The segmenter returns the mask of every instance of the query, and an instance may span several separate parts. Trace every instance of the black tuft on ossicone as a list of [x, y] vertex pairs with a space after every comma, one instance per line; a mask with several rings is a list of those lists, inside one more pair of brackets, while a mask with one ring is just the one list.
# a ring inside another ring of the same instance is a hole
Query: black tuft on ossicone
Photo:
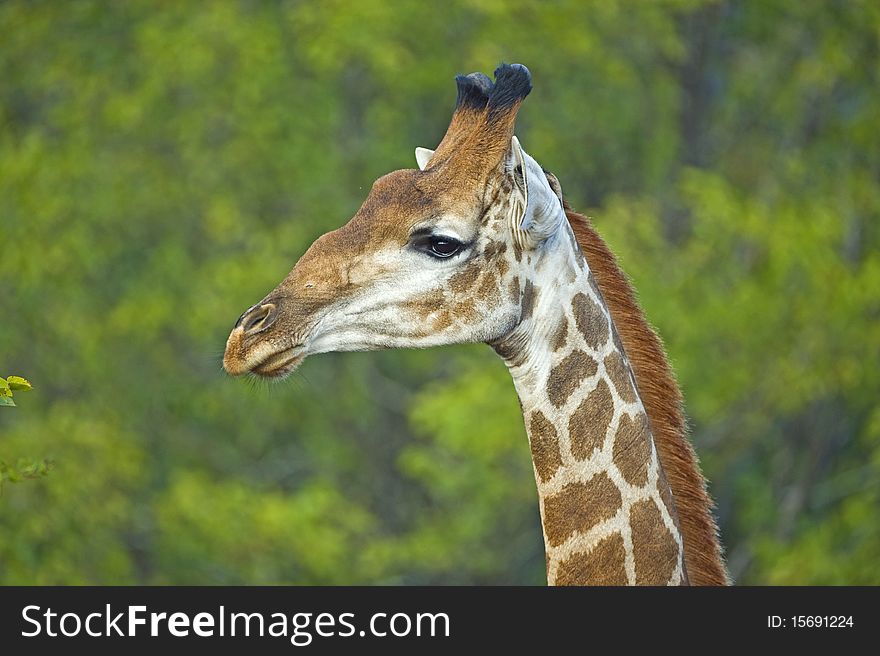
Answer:
[[468, 75], [457, 75], [456, 80], [458, 88], [458, 95], [456, 103], [456, 108], [466, 108], [478, 110], [482, 110], [486, 107], [493, 84], [491, 80], [484, 74], [479, 72], [475, 72]]
[[488, 105], [491, 111], [506, 110], [526, 97], [532, 89], [530, 72], [523, 64], [506, 64], [502, 63], [495, 71], [495, 83], [489, 95]]
[[466, 75], [457, 76], [458, 95], [455, 109], [464, 108], [479, 110], [489, 108], [490, 114], [507, 110], [527, 96], [532, 89], [530, 71], [523, 64], [508, 64], [502, 63], [495, 71], [495, 82], [493, 83], [485, 74], [477, 72]]

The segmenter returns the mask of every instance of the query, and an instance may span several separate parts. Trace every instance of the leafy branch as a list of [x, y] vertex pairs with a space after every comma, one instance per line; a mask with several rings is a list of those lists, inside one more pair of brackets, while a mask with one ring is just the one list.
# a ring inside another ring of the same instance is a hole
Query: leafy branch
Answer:
[[[14, 483], [22, 480], [40, 478], [46, 476], [54, 464], [49, 460], [33, 461], [26, 459], [19, 459], [14, 466], [0, 459], [0, 494], [2, 494], [3, 486], [6, 481]], [[19, 376], [9, 376], [5, 378], [0, 377], [0, 406], [15, 407], [16, 405], [13, 399], [14, 393], [24, 391], [29, 391], [34, 388], [29, 381]]]
[[13, 407], [16, 405], [13, 399], [14, 392], [19, 391], [28, 391], [33, 389], [31, 383], [24, 378], [19, 376], [10, 376], [4, 379], [0, 376], [0, 406], [6, 406]]

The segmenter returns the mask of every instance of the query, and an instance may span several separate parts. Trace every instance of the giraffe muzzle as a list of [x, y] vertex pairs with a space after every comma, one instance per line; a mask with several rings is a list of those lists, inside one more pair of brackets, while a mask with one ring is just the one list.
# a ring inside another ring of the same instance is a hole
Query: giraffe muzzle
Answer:
[[229, 336], [224, 355], [223, 366], [227, 373], [234, 376], [251, 373], [264, 377], [277, 378], [285, 375], [294, 369], [304, 359], [305, 355], [302, 343], [280, 338], [276, 330], [270, 330], [276, 323], [280, 316], [280, 302], [276, 299], [262, 301], [244, 312], [236, 322]]

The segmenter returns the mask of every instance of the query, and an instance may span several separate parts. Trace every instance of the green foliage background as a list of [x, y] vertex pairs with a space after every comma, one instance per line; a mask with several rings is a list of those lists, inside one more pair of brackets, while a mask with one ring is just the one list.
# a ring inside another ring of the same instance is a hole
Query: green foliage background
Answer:
[[249, 583], [542, 583], [543, 552], [528, 448], [512, 386], [502, 364], [486, 346], [315, 357], [283, 386], [249, 385], [222, 375], [219, 355], [235, 317], [280, 281], [313, 238], [349, 219], [378, 175], [412, 165], [415, 145], [435, 146], [445, 130], [454, 100], [453, 75], [520, 60], [532, 69], [535, 89], [521, 112], [518, 132], [526, 149], [558, 176], [571, 202], [591, 215], [628, 270], [681, 378], [696, 445], [711, 483], [733, 576], [741, 583], [880, 584], [880, 132], [880, 5], [872, 0], [789, 2], [463, 0], [445, 3], [326, 0], [322, 2], [3, 2], [0, 16], [0, 368], [27, 376], [38, 388], [0, 416], [0, 459], [52, 460], [49, 476], [5, 487], [0, 501], [0, 584]]

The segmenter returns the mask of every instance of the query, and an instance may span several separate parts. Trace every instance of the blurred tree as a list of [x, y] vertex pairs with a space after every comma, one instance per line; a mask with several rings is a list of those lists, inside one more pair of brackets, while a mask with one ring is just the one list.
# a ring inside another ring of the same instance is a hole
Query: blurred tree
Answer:
[[520, 60], [531, 68], [536, 86], [521, 114], [519, 133], [526, 148], [559, 177], [573, 205], [590, 210], [636, 283], [649, 317], [664, 336], [685, 392], [696, 444], [711, 481], [735, 578], [745, 583], [880, 583], [880, 453], [879, 376], [870, 358], [880, 350], [880, 157], [879, 7], [870, 1], [808, 3], [683, 0], [650, 3], [463, 0], [456, 2], [227, 2], [213, 3], [2, 3], [0, 11], [0, 344], [0, 363], [31, 374], [43, 390], [28, 413], [5, 413], [0, 422], [0, 456], [39, 453], [58, 463], [51, 477], [6, 490], [0, 501], [0, 583], [541, 583], [543, 552], [525, 434], [507, 372], [489, 349], [477, 345], [422, 352], [329, 355], [311, 359], [289, 384], [249, 387], [221, 375], [218, 355], [236, 313], [275, 286], [314, 237], [348, 220], [376, 176], [411, 165], [414, 145], [433, 147], [444, 133], [454, 99], [453, 75]]

